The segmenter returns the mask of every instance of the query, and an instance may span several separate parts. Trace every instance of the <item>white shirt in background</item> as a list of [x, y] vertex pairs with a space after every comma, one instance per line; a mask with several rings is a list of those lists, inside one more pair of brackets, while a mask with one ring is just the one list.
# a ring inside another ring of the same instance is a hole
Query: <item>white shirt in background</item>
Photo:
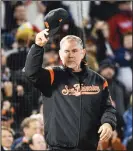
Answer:
[[44, 28], [44, 18], [43, 14], [38, 11], [37, 1], [31, 1], [30, 3], [26, 5], [26, 9], [27, 17], [28, 21], [33, 25], [35, 25], [38, 29], [43, 30]]
[[5, 5], [3, 1], [1, 1], [1, 14], [2, 12], [1, 18], [2, 16], [1, 21], [1, 28], [4, 29], [5, 27], [5, 21], [4, 23], [5, 17]]
[[78, 27], [82, 27], [83, 19], [89, 20], [89, 15], [90, 5], [90, 1], [62, 1], [62, 3], [63, 5], [68, 7], [73, 19], [76, 26]]

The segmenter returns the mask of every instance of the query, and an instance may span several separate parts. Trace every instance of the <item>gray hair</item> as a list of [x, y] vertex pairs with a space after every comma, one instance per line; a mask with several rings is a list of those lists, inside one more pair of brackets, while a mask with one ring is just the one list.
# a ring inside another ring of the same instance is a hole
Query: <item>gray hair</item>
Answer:
[[68, 35], [63, 38], [62, 39], [60, 42], [60, 50], [62, 46], [64, 42], [64, 41], [69, 40], [75, 40], [81, 49], [83, 49], [83, 44], [82, 40], [78, 37], [74, 35]]

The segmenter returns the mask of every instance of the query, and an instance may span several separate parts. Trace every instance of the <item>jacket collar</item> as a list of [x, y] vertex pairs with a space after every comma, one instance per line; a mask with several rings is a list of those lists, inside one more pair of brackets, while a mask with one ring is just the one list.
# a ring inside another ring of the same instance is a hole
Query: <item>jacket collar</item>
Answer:
[[[85, 65], [83, 64], [85, 63], [81, 63], [81, 68], [83, 73], [82, 77], [84, 80], [87, 75], [88, 77], [88, 67]], [[67, 71], [67, 72], [75, 77], [76, 77], [72, 69], [73, 68], [69, 68], [65, 66], [63, 66], [64, 70]]]

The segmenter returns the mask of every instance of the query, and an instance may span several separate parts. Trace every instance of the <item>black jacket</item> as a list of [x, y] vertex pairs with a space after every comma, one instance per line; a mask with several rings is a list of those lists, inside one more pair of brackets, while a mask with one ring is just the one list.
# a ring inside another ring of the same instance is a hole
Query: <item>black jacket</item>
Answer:
[[115, 114], [116, 112], [115, 108], [111, 104], [111, 99], [109, 95], [107, 83], [105, 79], [95, 72], [91, 70], [84, 67], [80, 79], [74, 74], [70, 68], [60, 67], [56, 67], [45, 69], [42, 68], [43, 55], [44, 51], [43, 48], [36, 45], [33, 45], [29, 53], [28, 54], [25, 66], [25, 73], [28, 78], [34, 85], [36, 87], [42, 92], [49, 103], [47, 107], [44, 103], [45, 134], [45, 137], [48, 144], [53, 147], [65, 148], [69, 149], [75, 148], [83, 150], [96, 149], [99, 137], [97, 132], [100, 125], [104, 123], [110, 123], [114, 130], [116, 126], [116, 118]]

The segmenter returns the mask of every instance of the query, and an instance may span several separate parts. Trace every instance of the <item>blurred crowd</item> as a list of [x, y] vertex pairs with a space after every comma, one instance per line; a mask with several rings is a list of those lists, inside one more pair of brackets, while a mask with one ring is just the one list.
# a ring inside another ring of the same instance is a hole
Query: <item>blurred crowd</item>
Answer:
[[49, 42], [44, 49], [45, 49], [43, 64], [42, 67], [61, 65], [58, 53], [60, 40], [66, 35], [73, 34], [82, 38], [87, 53], [84, 59], [88, 67], [94, 70], [106, 78], [109, 84], [109, 89], [112, 97], [113, 103], [117, 111], [117, 127], [109, 141], [105, 142], [99, 142], [98, 150], [133, 150], [132, 125], [132, 71], [131, 67], [132, 57], [132, 14], [133, 16], [132, 7], [132, 1], [118, 1], [114, 0], [100, 1], [39, 1], [24, 0], [26, 1], [1, 1], [2, 14], [1, 47], [1, 108], [2, 150], [26, 150], [24, 149], [33, 150], [44, 150], [49, 149], [44, 139], [45, 131], [45, 124], [46, 122], [42, 115], [43, 113], [43, 106], [48, 104], [47, 100], [44, 100], [43, 95], [35, 88], [31, 84], [25, 77], [24, 72], [25, 61], [28, 52], [31, 46], [34, 42], [35, 36], [41, 30], [45, 29], [44, 22], [44, 17], [50, 10], [62, 7], [68, 11], [69, 17], [61, 27], [58, 33], [51, 37]]

